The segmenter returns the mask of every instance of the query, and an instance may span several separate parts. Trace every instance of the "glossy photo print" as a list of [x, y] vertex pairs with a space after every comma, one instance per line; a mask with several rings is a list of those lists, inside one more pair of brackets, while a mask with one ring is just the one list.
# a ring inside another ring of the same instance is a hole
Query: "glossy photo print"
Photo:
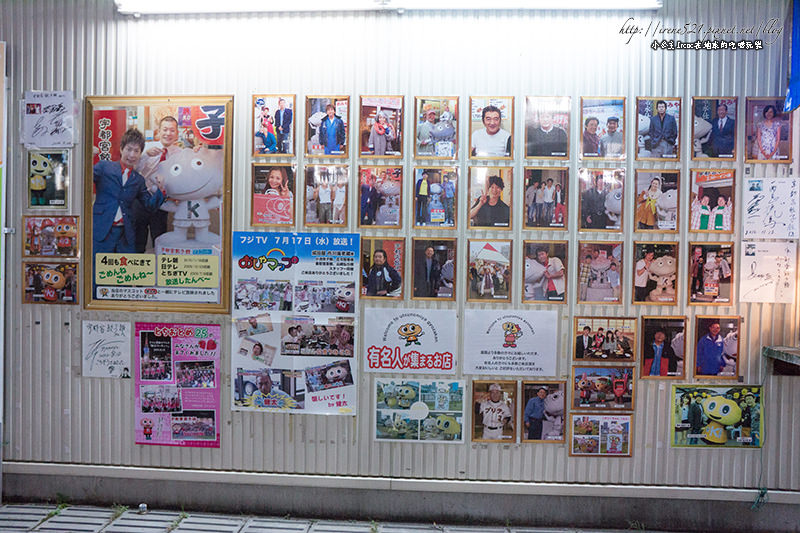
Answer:
[[565, 167], [524, 167], [524, 209], [525, 207], [523, 229], [556, 229], [563, 230], [567, 228], [568, 212], [569, 169]]
[[767, 98], [748, 98], [746, 100], [746, 115], [745, 119], [746, 129], [746, 163], [792, 163], [792, 140], [791, 113], [783, 113], [785, 99], [781, 97]]
[[398, 228], [402, 227], [403, 168], [391, 166], [360, 166], [359, 171], [359, 227], [387, 228]]
[[674, 97], [640, 97], [636, 99], [637, 109], [637, 143], [636, 160], [645, 161], [679, 161], [681, 152], [681, 99]]
[[359, 117], [359, 153], [361, 157], [390, 158], [401, 158], [403, 153], [404, 129], [403, 112], [403, 96], [362, 96]]
[[525, 157], [529, 159], [552, 159], [565, 160], [569, 159], [570, 113], [571, 97], [541, 97], [527, 96], [525, 104]]
[[737, 316], [695, 316], [694, 335], [693, 334], [695, 359], [694, 364], [694, 378], [715, 378], [736, 379], [739, 374], [739, 333], [741, 318]]
[[582, 128], [580, 156], [584, 159], [601, 159], [620, 160], [626, 157], [625, 133], [625, 97], [581, 97], [581, 124]]
[[734, 254], [732, 242], [717, 243], [713, 242], [689, 242], [689, 303], [700, 305], [732, 305], [732, 291], [734, 276]]
[[692, 154], [692, 160], [736, 161], [737, 156], [736, 152], [737, 138], [737, 125], [738, 97], [692, 97], [692, 117], [693, 121], [692, 134], [693, 141]]
[[291, 165], [285, 165], [258, 163], [253, 163], [252, 168], [252, 201], [251, 226], [292, 226], [295, 221], [294, 213], [295, 199], [295, 167]]
[[455, 300], [456, 266], [456, 239], [440, 239], [412, 238], [412, 273], [413, 299], [438, 299]]
[[284, 156], [294, 156], [295, 99], [295, 95], [283, 94], [281, 95], [253, 95], [253, 129], [254, 133], [252, 153], [253, 157]]
[[349, 167], [345, 165], [307, 165], [305, 169], [305, 225], [310, 226], [347, 226], [347, 204], [349, 177]]
[[522, 410], [522, 420], [518, 425], [520, 429], [522, 442], [537, 442], [560, 443], [565, 441], [566, 394], [566, 381], [543, 381], [531, 382], [523, 381], [521, 402]]
[[635, 174], [636, 195], [634, 217], [635, 231], [640, 232], [676, 233], [678, 229], [678, 221], [680, 202], [680, 171], [663, 169], [655, 171], [636, 169]]
[[577, 286], [579, 291], [577, 303], [596, 303], [617, 304], [621, 303], [623, 267], [623, 241], [579, 241], [578, 246], [578, 266], [577, 270], [578, 280]]
[[644, 379], [661, 378], [684, 378], [686, 368], [686, 349], [687, 320], [686, 316], [643, 316], [641, 320], [641, 368], [640, 377]]
[[306, 101], [305, 155], [312, 157], [346, 158], [348, 154], [349, 116], [350, 96], [307, 96]]
[[459, 132], [458, 97], [415, 97], [415, 128], [415, 157], [430, 159], [454, 159], [458, 157]]
[[71, 170], [70, 150], [29, 150], [27, 160], [28, 208], [66, 209], [68, 205], [68, 197], [70, 182]]
[[512, 240], [478, 240], [468, 239], [468, 262], [467, 267], [468, 277], [467, 300], [474, 301], [511, 302], [512, 256]]
[[470, 157], [474, 159], [513, 159], [514, 107], [514, 97], [470, 97]]
[[707, 448], [711, 449], [730, 448], [762, 448], [765, 435], [764, 391], [762, 385], [673, 385], [671, 392], [671, 403], [670, 446], [675, 447]]
[[472, 384], [473, 414], [472, 418], [473, 422], [472, 441], [500, 442], [516, 442], [516, 431], [515, 426], [517, 406], [517, 381], [481, 381], [475, 380]]
[[567, 296], [567, 279], [568, 265], [567, 258], [569, 243], [565, 241], [523, 241], [523, 259], [524, 263], [522, 303], [565, 303]]
[[415, 227], [421, 227], [447, 229], [455, 229], [457, 221], [459, 177], [459, 167], [415, 167], [414, 172], [414, 209], [413, 214]]
[[573, 361], [583, 360], [602, 362], [633, 362], [635, 358], [637, 319], [630, 317], [596, 317], [581, 316], [575, 317], [574, 326], [575, 345], [573, 355]]
[[632, 300], [634, 304], [663, 305], [677, 305], [677, 294], [679, 266], [678, 242], [648, 242], [634, 241], [633, 259], [634, 263]]
[[469, 229], [511, 229], [511, 207], [513, 203], [513, 169], [509, 167], [469, 167]]
[[405, 263], [405, 246], [404, 239], [399, 238], [362, 237], [361, 244], [361, 297], [372, 298], [378, 298], [403, 299], [403, 294]]
[[699, 232], [732, 233], [734, 221], [735, 196], [735, 171], [731, 169], [691, 169], [690, 210], [690, 232]]
[[625, 169], [595, 169], [579, 168], [579, 175], [580, 213], [579, 230], [584, 231], [609, 231], [618, 232], [622, 231], [623, 218], [625, 175]]

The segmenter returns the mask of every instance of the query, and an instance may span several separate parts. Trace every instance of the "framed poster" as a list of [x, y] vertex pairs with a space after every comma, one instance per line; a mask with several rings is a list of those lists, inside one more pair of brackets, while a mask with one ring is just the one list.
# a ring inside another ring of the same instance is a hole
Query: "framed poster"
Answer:
[[791, 113], [783, 112], [785, 98], [781, 97], [764, 98], [746, 97], [746, 163], [792, 163], [792, 138]]
[[695, 362], [693, 377], [698, 378], [737, 379], [739, 372], [739, 353], [740, 349], [739, 336], [739, 330], [741, 318], [737, 316], [696, 316], [694, 332]]
[[306, 120], [305, 155], [310, 157], [347, 158], [349, 151], [348, 140], [349, 108], [350, 96], [339, 95], [341, 96], [306, 96]]
[[468, 239], [468, 259], [467, 270], [468, 274], [467, 301], [492, 301], [511, 302], [511, 283], [513, 267], [512, 262], [512, 240], [478, 240]]
[[623, 248], [624, 244], [622, 241], [578, 241], [578, 281], [577, 286], [579, 290], [577, 303], [593, 303], [616, 304], [622, 303]]
[[359, 155], [364, 158], [401, 158], [403, 154], [403, 130], [404, 126], [403, 115], [403, 96], [361, 96], [360, 101], [359, 126]]
[[685, 377], [686, 363], [685, 339], [687, 331], [687, 316], [643, 316], [641, 334], [641, 368], [640, 375], [641, 379], [676, 378], [681, 378]]
[[598, 159], [623, 160], [626, 156], [625, 133], [625, 97], [581, 97], [581, 123], [583, 125], [581, 159]]
[[681, 97], [637, 97], [636, 101], [637, 109], [637, 142], [636, 161], [679, 161], [681, 156]]
[[393, 379], [375, 378], [375, 441], [427, 442], [464, 443], [465, 414], [464, 409], [465, 383], [460, 381], [417, 379]]
[[624, 168], [612, 169], [595, 169], [579, 168], [580, 217], [579, 231], [602, 231], [621, 232], [623, 227], [625, 172]]
[[512, 218], [511, 206], [513, 206], [513, 167], [469, 167], [469, 229], [492, 229], [511, 230]]
[[619, 457], [630, 457], [632, 446], [632, 425], [633, 415], [570, 414], [571, 437], [570, 456]]
[[529, 159], [546, 159], [569, 160], [569, 142], [571, 97], [541, 97], [527, 96], [526, 100], [525, 115], [525, 157]]
[[306, 165], [305, 170], [305, 189], [304, 218], [306, 226], [316, 226], [343, 227], [347, 226], [349, 175], [349, 165]]
[[634, 263], [632, 300], [633, 304], [662, 305], [677, 305], [678, 272], [679, 259], [677, 242], [650, 242], [634, 241]]
[[459, 135], [458, 97], [415, 97], [415, 114], [414, 118], [415, 128], [415, 157], [430, 159], [458, 159]]
[[455, 300], [456, 266], [456, 255], [457, 238], [438, 239], [416, 238], [415, 236], [412, 240], [412, 284], [413, 288], [412, 299], [432, 299]]
[[[86, 131], [89, 136], [85, 157], [85, 176], [93, 175], [93, 180], [84, 179], [84, 245], [86, 249], [84, 296], [86, 309], [130, 309], [130, 302], [137, 302], [136, 310], [225, 313], [229, 311], [229, 262], [219, 258], [230, 256], [231, 208], [231, 129], [232, 96], [186, 96], [182, 97], [86, 97]], [[190, 131], [197, 142], [192, 149], [183, 141]]]
[[569, 190], [569, 169], [565, 167], [524, 167], [524, 174], [525, 191], [524, 198], [525, 216], [522, 229], [553, 229], [563, 230], [567, 229], [568, 213], [567, 195]]
[[403, 238], [361, 237], [361, 298], [387, 299], [402, 300], [405, 275], [405, 242]]
[[518, 423], [521, 433], [521, 442], [563, 443], [565, 439], [566, 391], [566, 381], [522, 381], [522, 396], [520, 404], [522, 408], [522, 421]]
[[23, 216], [23, 257], [42, 257], [66, 259], [78, 259], [80, 247], [79, 238], [80, 234], [79, 217], [73, 216], [54, 217], [42, 216]]
[[517, 393], [517, 381], [482, 381], [476, 380], [472, 382], [473, 423], [472, 440], [480, 442], [515, 442], [517, 437], [515, 428]]
[[636, 195], [634, 216], [635, 232], [677, 233], [679, 226], [680, 198], [681, 194], [680, 185], [680, 171], [663, 169], [654, 171], [636, 169], [635, 174]]
[[252, 153], [252, 157], [285, 156], [294, 156], [294, 142], [295, 94], [268, 94], [266, 95], [253, 95], [252, 100], [253, 104], [253, 129], [254, 133]]
[[693, 141], [692, 160], [736, 161], [737, 131], [736, 120], [738, 108], [738, 97], [692, 97], [692, 116], [693, 120], [692, 135]]
[[592, 361], [605, 362], [616, 361], [633, 362], [635, 358], [637, 319], [632, 317], [599, 317], [579, 316], [574, 318], [574, 326], [575, 348], [573, 354], [573, 361]]
[[575, 365], [572, 369], [572, 410], [581, 410], [633, 411], [634, 406], [634, 368], [629, 366], [583, 366]]
[[360, 166], [359, 171], [359, 227], [366, 228], [402, 228], [402, 220], [403, 167], [399, 166]]
[[722, 305], [727, 306], [732, 304], [732, 293], [734, 274], [734, 259], [733, 242], [689, 242], [689, 248], [691, 255], [689, 261], [689, 305]]
[[414, 167], [414, 228], [422, 228], [455, 229], [457, 224], [459, 180], [459, 167]]
[[71, 169], [71, 151], [64, 149], [59, 150], [28, 150], [27, 155], [28, 189], [28, 209], [42, 208], [63, 210], [68, 208], [68, 202], [70, 186]]
[[700, 385], [673, 385], [671, 391], [671, 406], [670, 443], [671, 447], [684, 447], [714, 449], [727, 448], [762, 448], [764, 440], [764, 391], [760, 385], [724, 385], [720, 386]]
[[514, 105], [514, 97], [470, 97], [470, 158], [475, 159], [513, 159]]
[[568, 241], [527, 241], [523, 242], [523, 255], [524, 263], [522, 303], [567, 303], [567, 280], [568, 264], [567, 257], [569, 245]]
[[734, 197], [736, 188], [734, 169], [691, 169], [690, 210], [690, 232], [733, 233], [733, 228], [735, 201]]
[[70, 304], [74, 305], [79, 303], [78, 289], [79, 285], [79, 264], [75, 262], [46, 263], [22, 261], [23, 281], [22, 287], [23, 303], [60, 304]]
[[295, 221], [294, 213], [295, 202], [296, 166], [287, 164], [253, 163], [252, 171], [251, 226], [293, 226]]

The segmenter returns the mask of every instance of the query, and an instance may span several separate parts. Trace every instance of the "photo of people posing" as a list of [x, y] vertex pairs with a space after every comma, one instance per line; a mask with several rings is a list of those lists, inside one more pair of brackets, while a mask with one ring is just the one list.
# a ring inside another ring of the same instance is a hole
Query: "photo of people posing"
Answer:
[[710, 377], [735, 379], [739, 374], [739, 338], [740, 316], [696, 316], [694, 334], [695, 359], [694, 378]]
[[571, 101], [570, 97], [538, 97], [526, 96], [525, 123], [526, 136], [525, 141], [525, 158], [569, 160], [569, 148], [570, 114]]
[[215, 410], [184, 410], [179, 413], [172, 414], [170, 418], [171, 438], [174, 440], [197, 441], [204, 441], [215, 440], [217, 436], [215, 421]]
[[638, 120], [636, 160], [649, 160], [660, 161], [665, 160], [678, 161], [680, 157], [681, 99], [674, 97], [651, 98], [639, 97], [637, 101], [637, 110]]
[[525, 167], [524, 171], [525, 181], [525, 217], [523, 225], [524, 229], [566, 229], [568, 217], [567, 198], [569, 169], [565, 167]]
[[515, 420], [517, 409], [516, 405], [517, 397], [517, 381], [482, 381], [476, 380], [472, 382], [473, 402], [473, 424], [472, 441], [516, 442]]
[[572, 373], [572, 409], [577, 410], [593, 410], [600, 409], [624, 411], [632, 411], [634, 404], [634, 367], [628, 366], [573, 366]]
[[456, 159], [458, 154], [458, 97], [415, 97], [415, 157], [420, 158], [443, 159]]
[[69, 150], [29, 150], [28, 155], [28, 208], [45, 208], [66, 209], [70, 182], [71, 163]]
[[759, 448], [763, 446], [764, 432], [763, 387], [756, 385], [717, 386], [699, 385], [673, 385], [671, 393], [671, 420], [670, 443], [672, 447], [733, 448]]
[[610, 303], [617, 304], [621, 303], [621, 293], [623, 269], [623, 241], [579, 241], [578, 246], [578, 298], [577, 303]]
[[238, 279], [234, 287], [234, 309], [241, 310], [251, 309], [264, 311], [273, 310], [292, 311], [293, 289], [291, 282], [287, 281], [264, 281], [253, 278], [248, 279]]
[[581, 97], [581, 123], [583, 128], [582, 137], [581, 158], [586, 159], [592, 158], [622, 160], [626, 157], [625, 134], [625, 97]]
[[690, 253], [689, 268], [689, 303], [703, 305], [730, 305], [732, 301], [733, 271], [733, 243], [689, 242]]
[[294, 225], [295, 165], [278, 165], [255, 163], [252, 166], [252, 203], [251, 226], [289, 226]]
[[23, 303], [58, 304], [79, 304], [78, 289], [78, 273], [79, 267], [78, 263], [45, 263], [23, 262]]
[[347, 226], [347, 205], [349, 174], [349, 167], [345, 165], [307, 165], [305, 169], [305, 224], [309, 226]]
[[274, 346], [265, 343], [256, 336], [246, 336], [239, 342], [238, 354], [267, 366], [271, 366], [278, 352], [278, 348]]
[[570, 456], [608, 456], [631, 457], [632, 415], [570, 414], [571, 438]]
[[513, 205], [513, 169], [509, 167], [469, 167], [469, 229], [483, 228], [488, 229], [511, 229], [511, 205]]
[[746, 102], [746, 163], [790, 163], [792, 159], [792, 140], [791, 113], [783, 113], [785, 98], [755, 98], [747, 97]]
[[513, 159], [514, 105], [514, 97], [470, 97], [470, 157], [476, 159]]
[[567, 255], [569, 245], [567, 241], [523, 241], [524, 250], [523, 255], [524, 262], [522, 303], [528, 303], [549, 302], [562, 303], [566, 302], [567, 286], [567, 274], [568, 270]]
[[176, 377], [176, 383], [179, 388], [215, 388], [215, 370], [213, 361], [182, 361], [175, 363]]
[[171, 337], [161, 336], [156, 336], [153, 331], [142, 331], [140, 334], [140, 344], [141, 348], [140, 361], [141, 365], [139, 379], [143, 381], [173, 381], [173, 375], [172, 346]]
[[687, 320], [685, 316], [642, 316], [641, 368], [640, 377], [644, 379], [653, 378], [683, 378], [685, 374], [685, 340]]
[[176, 385], [141, 385], [140, 389], [141, 399], [141, 413], [156, 413], [169, 412], [174, 413], [182, 411], [182, 402], [181, 393]]
[[[299, 319], [286, 318], [281, 325], [281, 346], [280, 351], [281, 355], [324, 356], [340, 356], [353, 357], [354, 327], [351, 323], [340, 323], [332, 321], [328, 324], [315, 324], [314, 319], [298, 318]], [[265, 364], [270, 365], [271, 361]]]
[[428, 167], [424, 168], [416, 167], [414, 171], [414, 227], [433, 227], [449, 229], [455, 228], [457, 219], [458, 194], [458, 179], [459, 171], [458, 167]]
[[359, 227], [375, 227], [398, 228], [402, 227], [402, 204], [401, 197], [403, 189], [403, 167], [379, 166], [361, 166], [359, 170], [359, 181], [360, 185], [359, 194]]
[[654, 305], [658, 304], [673, 305], [677, 304], [678, 271], [679, 259], [677, 242], [638, 242], [634, 241], [634, 288], [632, 295], [634, 304], [643, 304]]
[[617, 169], [593, 169], [579, 168], [580, 217], [579, 230], [584, 231], [621, 231], [623, 220], [625, 170], [621, 168]]
[[635, 231], [642, 232], [677, 233], [678, 229], [678, 220], [680, 201], [680, 170], [666, 170], [649, 171], [636, 169], [635, 174], [636, 198], [634, 215]]
[[54, 257], [68, 259], [78, 259], [80, 233], [79, 228], [79, 217], [75, 216], [53, 217], [23, 216], [23, 228], [24, 234], [23, 257]]
[[401, 158], [403, 150], [403, 96], [362, 96], [361, 101], [359, 119], [359, 154], [363, 157]]
[[511, 301], [511, 292], [510, 288], [512, 275], [512, 245], [511, 240], [469, 240], [468, 241], [468, 282], [467, 301]]
[[690, 214], [690, 232], [706, 232], [733, 233], [734, 210], [735, 171], [731, 169], [691, 169]]
[[306, 133], [305, 144], [306, 156], [340, 158], [345, 158], [348, 154], [348, 129], [350, 96], [308, 96], [306, 100]]
[[321, 281], [317, 280], [309, 281], [299, 280], [295, 286], [294, 301], [294, 309], [298, 312], [345, 313], [353, 313], [356, 291], [354, 284], [343, 281]]
[[295, 95], [253, 95], [253, 126], [254, 132], [252, 157], [277, 156], [289, 156], [294, 155], [294, 123]]
[[361, 296], [369, 298], [390, 298], [403, 299], [404, 256], [404, 239], [391, 239], [362, 237], [361, 244]]
[[522, 442], [564, 442], [565, 436], [566, 392], [566, 381], [550, 381], [546, 382], [522, 382], [522, 398], [521, 405], [523, 405], [522, 420], [520, 427]]
[[737, 129], [736, 124], [738, 97], [720, 98], [714, 97], [708, 98], [692, 97], [693, 121], [692, 135], [693, 141], [692, 160], [736, 160]]
[[575, 347], [572, 360], [595, 360], [600, 361], [623, 360], [627, 362], [635, 361], [636, 336], [637, 318], [601, 317], [575, 317]]
[[414, 237], [412, 241], [413, 285], [412, 299], [440, 299], [455, 300], [456, 269], [456, 239], [439, 239], [433, 240]]

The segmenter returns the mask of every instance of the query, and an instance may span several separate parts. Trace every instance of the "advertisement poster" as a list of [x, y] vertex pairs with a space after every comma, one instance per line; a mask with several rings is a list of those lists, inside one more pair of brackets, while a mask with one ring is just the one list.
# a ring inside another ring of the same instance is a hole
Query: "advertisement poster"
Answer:
[[743, 203], [744, 208], [743, 223], [743, 237], [753, 239], [797, 239], [800, 234], [800, 184], [800, 180], [788, 178], [745, 179]]
[[713, 386], [699, 385], [673, 385], [671, 397], [671, 415], [670, 442], [672, 447], [731, 448], [759, 448], [763, 446], [764, 430], [763, 389], [757, 385]]
[[452, 326], [458, 322], [456, 310], [442, 309], [366, 308], [364, 315], [364, 338], [365, 370], [369, 372], [390, 372], [440, 374], [454, 374], [457, 362], [457, 348], [456, 329]]
[[427, 442], [464, 443], [464, 405], [465, 383], [460, 381], [415, 380], [375, 379], [375, 441]]
[[571, 421], [572, 434], [570, 456], [608, 456], [631, 457], [632, 415], [571, 414]]
[[355, 328], [359, 280], [360, 236], [356, 234], [233, 232], [233, 332], [231, 338], [232, 409], [250, 411], [284, 411], [304, 413], [355, 415], [357, 366], [354, 351]]
[[784, 303], [789, 304], [793, 303], [796, 284], [796, 273], [795, 268], [797, 257], [797, 245], [795, 241], [774, 242], [754, 241], [744, 241], [742, 244], [740, 290], [740, 301], [747, 302]]
[[71, 147], [74, 143], [74, 114], [75, 108], [73, 91], [26, 91], [23, 105], [22, 126], [22, 143], [27, 146], [46, 148]]
[[220, 444], [220, 397], [221, 325], [157, 323], [137, 323], [135, 325], [135, 399], [136, 405], [135, 424], [136, 444], [218, 448]]
[[131, 328], [129, 322], [97, 321], [84, 320], [82, 324], [82, 376], [91, 377], [130, 378], [131, 358]]
[[505, 312], [497, 309], [466, 309], [464, 319], [464, 345], [471, 348], [464, 351], [464, 373], [471, 374], [530, 376], [556, 376], [557, 344], [557, 311], [539, 311], [513, 310]]

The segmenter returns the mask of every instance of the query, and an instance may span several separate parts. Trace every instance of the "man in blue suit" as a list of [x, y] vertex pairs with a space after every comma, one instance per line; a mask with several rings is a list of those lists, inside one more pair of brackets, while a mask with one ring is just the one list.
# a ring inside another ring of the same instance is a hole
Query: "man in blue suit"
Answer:
[[657, 113], [650, 118], [649, 134], [651, 146], [651, 150], [650, 157], [658, 158], [675, 155], [675, 145], [678, 133], [677, 123], [674, 117], [666, 113], [667, 105], [663, 99], [656, 102], [656, 109]]
[[92, 171], [95, 188], [95, 198], [93, 206], [93, 253], [134, 253], [136, 248], [135, 243], [135, 216], [133, 210], [133, 203], [136, 198], [149, 210], [156, 210], [164, 201], [164, 193], [157, 189], [152, 193], [148, 191], [144, 178], [134, 170], [142, 155], [145, 143], [143, 134], [135, 128], [130, 128], [123, 135], [120, 143], [121, 153], [119, 162], [104, 160], [97, 163]]
[[727, 117], [728, 108], [726, 104], [719, 104], [717, 108], [717, 118], [712, 121], [712, 128], [710, 142], [712, 152], [711, 157], [732, 157], [735, 146], [735, 119]]
[[279, 108], [275, 114], [275, 124], [277, 136], [277, 145], [279, 153], [292, 153], [291, 145], [287, 146], [290, 142], [291, 128], [293, 115], [291, 109], [286, 109], [286, 103], [284, 98], [279, 98], [278, 102]]

